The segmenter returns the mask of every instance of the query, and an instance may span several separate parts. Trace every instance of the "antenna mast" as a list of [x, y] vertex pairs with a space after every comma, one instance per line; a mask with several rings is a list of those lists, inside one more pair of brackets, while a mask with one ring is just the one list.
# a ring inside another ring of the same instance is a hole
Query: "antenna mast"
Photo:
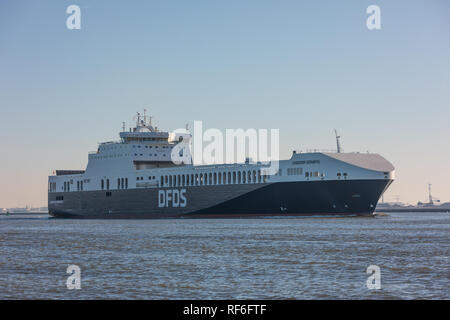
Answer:
[[139, 112], [137, 112], [137, 119], [135, 120], [137, 120], [136, 124], [136, 128], [138, 128], [140, 125], [140, 117], [141, 117]]
[[429, 196], [429, 204], [432, 205], [433, 205], [433, 200], [431, 192], [431, 184], [428, 184]]
[[340, 139], [340, 135], [339, 137], [338, 133], [336, 129], [334, 129], [336, 138], [337, 149], [337, 153], [341, 153], [342, 149], [341, 151]]

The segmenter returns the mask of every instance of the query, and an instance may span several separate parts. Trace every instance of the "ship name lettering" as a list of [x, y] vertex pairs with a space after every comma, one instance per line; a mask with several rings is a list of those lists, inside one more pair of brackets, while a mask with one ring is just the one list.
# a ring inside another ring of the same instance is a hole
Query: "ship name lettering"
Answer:
[[158, 206], [159, 208], [168, 207], [186, 207], [187, 203], [186, 193], [186, 189], [168, 189], [164, 190], [159, 190], [158, 193]]

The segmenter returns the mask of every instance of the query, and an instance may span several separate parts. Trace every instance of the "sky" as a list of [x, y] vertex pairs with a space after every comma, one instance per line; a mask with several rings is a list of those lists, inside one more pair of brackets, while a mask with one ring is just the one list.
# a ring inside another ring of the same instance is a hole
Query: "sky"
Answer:
[[[414, 203], [427, 200], [428, 183], [432, 184], [433, 195], [443, 201], [450, 201], [450, 2], [446, 0], [385, 0], [299, 1], [282, 0], [98, 1], [39, 1], [3, 0], [0, 6], [0, 207], [47, 206], [47, 179], [54, 169], [82, 169], [86, 167], [88, 151], [96, 150], [98, 142], [116, 140], [124, 120], [130, 126], [135, 112], [148, 109], [161, 129], [171, 130], [202, 119], [204, 128], [275, 128], [280, 130], [280, 158], [288, 158], [293, 150], [317, 148], [335, 149], [334, 128], [340, 132], [344, 151], [377, 152], [394, 164], [397, 178], [385, 194], [384, 200]], [[67, 7], [74, 4], [81, 8], [81, 30], [70, 30], [66, 27]], [[381, 10], [381, 30], [369, 30], [366, 25], [368, 5], [378, 5]]]

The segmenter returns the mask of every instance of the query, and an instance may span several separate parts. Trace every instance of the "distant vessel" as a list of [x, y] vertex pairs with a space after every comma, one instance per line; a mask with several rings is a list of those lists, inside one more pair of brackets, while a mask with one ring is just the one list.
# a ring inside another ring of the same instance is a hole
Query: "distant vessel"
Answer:
[[100, 143], [97, 151], [89, 154], [86, 170], [57, 170], [48, 180], [48, 202], [49, 214], [54, 217], [87, 218], [140, 218], [239, 217], [315, 215], [372, 215], [380, 197], [394, 179], [394, 166], [378, 154], [346, 153], [341, 152], [339, 137], [336, 132], [337, 152], [323, 152], [293, 153], [290, 159], [279, 161], [279, 171], [273, 175], [265, 174], [267, 165], [247, 161], [243, 163], [197, 166], [187, 162], [177, 166], [171, 159], [171, 150], [184, 139], [191, 139], [190, 134], [173, 139], [173, 135], [153, 127], [147, 117], [138, 115], [136, 126], [128, 132], [124, 128], [120, 135], [120, 141]]
[[450, 202], [439, 204], [435, 204], [440, 202], [440, 200], [433, 197], [431, 191], [431, 184], [428, 184], [428, 202], [423, 202], [419, 201], [416, 205], [409, 205], [398, 203], [378, 203], [376, 210], [378, 212], [450, 212]]
[[0, 213], [7, 215], [11, 215], [32, 214], [40, 214], [40, 215], [44, 214], [48, 214], [48, 209], [45, 207], [35, 208], [28, 206], [27, 206], [23, 208], [5, 208], [0, 210]]

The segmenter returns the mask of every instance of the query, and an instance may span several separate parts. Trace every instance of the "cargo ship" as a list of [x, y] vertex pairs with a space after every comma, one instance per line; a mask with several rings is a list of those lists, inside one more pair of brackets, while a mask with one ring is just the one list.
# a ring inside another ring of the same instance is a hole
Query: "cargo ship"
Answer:
[[173, 162], [173, 148], [189, 136], [177, 136], [152, 126], [150, 117], [138, 115], [135, 127], [119, 132], [120, 141], [100, 143], [97, 150], [89, 153], [86, 170], [56, 170], [48, 179], [48, 212], [52, 217], [65, 218], [94, 218], [98, 219], [119, 218], [219, 218], [281, 216], [342, 215], [372, 215], [381, 196], [393, 181], [395, 173], [394, 166], [379, 154], [369, 153], [346, 153], [341, 151], [337, 135], [337, 150], [333, 152], [292, 152], [291, 158], [278, 161], [278, 171], [268, 174], [267, 163], [256, 162], [230, 163], [206, 165], [195, 165], [190, 162]]

